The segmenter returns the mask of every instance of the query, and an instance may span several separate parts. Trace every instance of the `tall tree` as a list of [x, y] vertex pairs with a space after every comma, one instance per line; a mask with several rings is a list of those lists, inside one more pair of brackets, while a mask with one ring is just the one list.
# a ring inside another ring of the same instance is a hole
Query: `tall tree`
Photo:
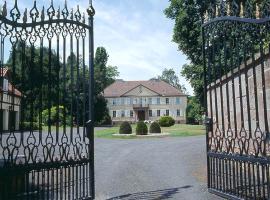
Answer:
[[94, 62], [94, 81], [95, 95], [94, 100], [95, 100], [94, 104], [95, 108], [95, 116], [94, 116], [96, 123], [101, 124], [109, 121], [109, 112], [107, 106], [107, 102], [104, 97], [103, 94], [104, 89], [115, 81], [116, 77], [118, 77], [119, 73], [116, 66], [107, 66], [109, 55], [104, 47], [97, 47]]
[[180, 83], [179, 77], [177, 75], [173, 68], [168, 69], [166, 68], [165, 68], [162, 73], [163, 74], [157, 77], [159, 78], [157, 79], [162, 80], [168, 83], [178, 89], [185, 93], [186, 91], [186, 89], [184, 85]]
[[201, 29], [202, 21], [202, 14], [208, 2], [209, 1], [191, 0], [170, 0], [170, 4], [168, 8], [166, 8], [164, 12], [167, 17], [175, 21], [173, 37], [173, 41], [178, 44], [178, 48], [186, 55], [191, 62], [191, 64], [184, 65], [181, 74], [189, 81], [191, 85], [194, 89], [195, 94], [201, 103], [203, 105], [203, 69], [202, 62], [203, 64], [202, 51], [201, 52], [202, 46]]

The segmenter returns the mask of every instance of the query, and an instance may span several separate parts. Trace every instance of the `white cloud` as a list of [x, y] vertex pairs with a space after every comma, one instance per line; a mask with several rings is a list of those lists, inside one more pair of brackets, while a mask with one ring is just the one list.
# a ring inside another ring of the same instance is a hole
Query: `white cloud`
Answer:
[[[163, 0], [146, 0], [142, 1], [126, 0], [117, 1], [107, 0], [93, 0], [96, 11], [95, 20], [95, 27], [94, 31], [95, 35], [95, 47], [100, 46], [104, 46], [107, 50], [110, 56], [109, 61], [110, 65], [118, 66], [120, 73], [120, 78], [127, 80], [138, 80], [149, 79], [160, 74], [165, 67], [170, 68], [174, 68], [177, 73], [180, 74], [181, 66], [188, 62], [185, 56], [180, 53], [177, 49], [177, 45], [172, 42], [173, 22], [165, 17], [163, 10], [168, 6], [168, 2]], [[88, 4], [88, 0], [74, 0], [68, 2], [68, 8], [75, 8], [78, 3], [82, 12], [87, 10]], [[45, 4], [45, 9], [48, 8], [50, 1], [46, 0], [39, 0], [36, 5], [40, 8]], [[33, 5], [33, 0], [28, 0], [23, 3], [20, 1], [18, 2], [20, 7], [25, 6], [29, 8]], [[64, 7], [64, 0], [54, 0], [55, 9], [59, 6]], [[188, 89], [189, 93], [193, 93], [189, 84], [181, 77], [181, 81], [185, 84]], [[69, 48], [69, 40], [67, 40], [67, 51]], [[86, 56], [86, 64], [88, 60]]]

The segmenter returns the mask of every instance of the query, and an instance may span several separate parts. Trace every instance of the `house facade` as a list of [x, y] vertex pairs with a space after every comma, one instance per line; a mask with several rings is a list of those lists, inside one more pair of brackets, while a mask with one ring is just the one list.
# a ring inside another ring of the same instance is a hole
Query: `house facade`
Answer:
[[0, 130], [2, 131], [15, 130], [19, 130], [20, 112], [20, 107], [21, 99], [22, 95], [20, 91], [18, 90], [11, 84], [10, 79], [10, 72], [7, 68], [1, 67], [0, 70]]
[[169, 84], [165, 82], [160, 80], [138, 81], [130, 81], [118, 80], [104, 90], [104, 96], [108, 103], [108, 107], [113, 124], [118, 123], [125, 121], [134, 122], [148, 120], [154, 121], [158, 120], [162, 116], [169, 116], [173, 117], [176, 121], [176, 123], [186, 123], [187, 95], [183, 93]]

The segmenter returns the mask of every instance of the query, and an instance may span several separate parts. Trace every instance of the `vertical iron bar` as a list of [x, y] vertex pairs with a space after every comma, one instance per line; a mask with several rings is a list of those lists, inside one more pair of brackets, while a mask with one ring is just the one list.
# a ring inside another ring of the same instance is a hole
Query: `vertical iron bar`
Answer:
[[94, 105], [94, 71], [94, 35], [93, 28], [94, 22], [93, 24], [93, 19], [95, 12], [93, 7], [92, 6], [92, 1], [90, 0], [90, 6], [88, 10], [88, 22], [90, 27], [89, 32], [89, 59], [89, 120], [90, 124], [88, 124], [88, 131], [89, 143], [90, 169], [89, 173], [91, 181], [90, 187], [90, 191], [91, 197], [93, 200], [95, 197], [95, 184], [94, 163], [94, 125], [93, 127], [94, 119], [94, 108], [93, 103]]
[[[203, 57], [204, 75], [204, 107], [205, 117], [208, 117], [208, 112], [207, 95], [207, 73], [206, 60], [205, 43], [206, 45], [205, 36], [205, 30], [203, 26], [202, 29], [202, 35], [203, 47], [202, 45], [203, 53]], [[210, 181], [209, 158], [208, 154], [209, 148], [209, 143], [208, 145], [209, 137], [209, 126], [206, 126], [206, 148], [207, 170], [207, 185], [209, 189], [210, 187]], [[205, 118], [204, 120], [206, 120]]]

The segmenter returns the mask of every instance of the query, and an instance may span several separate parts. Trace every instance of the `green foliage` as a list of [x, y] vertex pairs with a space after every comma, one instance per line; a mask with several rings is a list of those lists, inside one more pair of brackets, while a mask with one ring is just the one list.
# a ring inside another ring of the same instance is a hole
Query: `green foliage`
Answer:
[[29, 122], [22, 122], [20, 125], [20, 130], [26, 131], [30, 131], [31, 129], [34, 130], [38, 130], [39, 128], [39, 124], [37, 122], [33, 122], [31, 126], [31, 123]]
[[132, 128], [129, 122], [126, 121], [124, 122], [120, 125], [119, 133], [122, 134], [132, 134]]
[[174, 87], [180, 90], [185, 93], [186, 91], [186, 90], [185, 86], [180, 84], [180, 82], [179, 78], [176, 74], [176, 73], [173, 68], [169, 69], [166, 69], [166, 67], [163, 71], [161, 76], [158, 76], [158, 79], [161, 80], [162, 80], [168, 83]]
[[159, 125], [162, 127], [169, 127], [174, 125], [175, 124], [175, 120], [170, 116], [162, 116], [159, 120]]
[[152, 133], [161, 133], [161, 128], [158, 122], [154, 122], [150, 125], [149, 132]]
[[[70, 125], [74, 122], [72, 120], [71, 122], [71, 117], [67, 115], [67, 111], [64, 111], [64, 106], [60, 105], [59, 107], [57, 106], [52, 107], [50, 110], [48, 109], [43, 110], [42, 113], [42, 122], [43, 124], [48, 126], [49, 125], [54, 125], [59, 124], [59, 126], [66, 124], [66, 125]], [[66, 112], [66, 123], [64, 123], [64, 112]], [[50, 118], [49, 115], [49, 111], [50, 113]]]
[[187, 119], [187, 123], [192, 124], [197, 124], [201, 122], [202, 121], [202, 117], [203, 109], [198, 100], [197, 97], [188, 97], [187, 110], [186, 109]]
[[141, 121], [137, 123], [136, 130], [136, 135], [147, 135], [148, 131], [148, 128], [146, 124], [142, 121]]
[[114, 82], [116, 77], [119, 76], [119, 73], [116, 66], [107, 66], [107, 63], [109, 56], [105, 48], [103, 47], [98, 47], [96, 51], [94, 63], [94, 86], [95, 90], [94, 105], [95, 110], [94, 115], [94, 117], [96, 124], [102, 124], [106, 123], [106, 124], [110, 123], [111, 125], [111, 120], [109, 116], [109, 112], [107, 106], [107, 102], [103, 96], [102, 94], [105, 88]]
[[173, 36], [173, 41], [178, 44], [178, 48], [186, 55], [191, 62], [191, 64], [183, 66], [182, 74], [190, 83], [194, 90], [195, 95], [199, 98], [201, 104], [203, 104], [203, 69], [202, 45], [201, 29], [202, 21], [202, 15], [209, 1], [187, 0], [171, 0], [168, 8], [166, 8], [164, 12], [167, 17], [175, 21], [174, 31]]
[[[82, 57], [71, 53], [66, 59], [65, 65], [61, 62], [58, 61], [55, 50], [50, 51], [47, 47], [39, 48], [28, 46], [22, 42], [18, 42], [16, 46], [16, 52], [15, 57], [13, 49], [10, 53], [8, 60], [6, 64], [11, 72], [13, 83], [17, 89], [23, 93], [21, 104], [24, 109], [22, 116], [23, 120], [27, 121], [31, 121], [35, 118], [40, 118], [39, 113], [40, 109], [44, 111], [43, 115], [46, 115], [46, 110], [53, 105], [57, 105], [61, 104], [66, 107], [67, 118], [67, 123], [72, 123], [71, 118], [77, 123], [76, 124], [82, 125], [86, 119], [85, 118], [83, 110], [89, 105], [89, 95], [84, 91], [88, 91], [89, 85], [89, 71], [88, 66], [84, 65]], [[94, 71], [94, 90], [94, 106], [95, 110], [94, 115], [95, 122], [98, 124], [109, 123], [109, 115], [105, 99], [100, 97], [105, 87], [112, 83], [119, 74], [116, 66], [106, 66], [108, 58], [109, 57], [104, 47], [98, 47], [96, 53]], [[51, 122], [48, 121], [48, 115], [41, 118], [45, 119], [44, 124], [53, 124], [56, 122], [55, 118], [55, 114], [53, 110]], [[59, 122], [63, 124], [62, 113], [61, 112]], [[43, 53], [42, 65], [41, 66], [40, 53]], [[51, 65], [49, 65], [49, 55], [51, 52]], [[40, 102], [40, 97], [42, 94], [42, 102]], [[33, 62], [31, 61], [31, 57], [34, 57]], [[66, 100], [62, 101], [62, 96]], [[23, 53], [26, 55], [22, 58]]]

